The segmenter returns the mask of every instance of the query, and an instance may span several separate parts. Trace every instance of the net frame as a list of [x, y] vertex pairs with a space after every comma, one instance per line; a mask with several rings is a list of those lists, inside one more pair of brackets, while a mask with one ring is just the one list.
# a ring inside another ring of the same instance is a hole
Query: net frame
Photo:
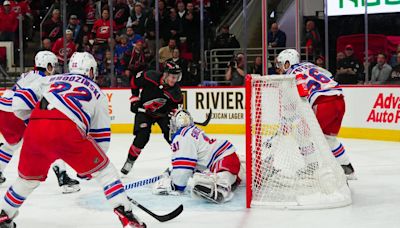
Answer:
[[[257, 187], [255, 183], [255, 178], [261, 176], [263, 172], [262, 167], [253, 164], [260, 164], [262, 157], [262, 121], [253, 121], [261, 119], [263, 88], [262, 86], [258, 87], [254, 85], [256, 81], [261, 81], [270, 86], [277, 82], [282, 83], [290, 83], [291, 92], [295, 92], [296, 101], [302, 108], [309, 109], [307, 113], [313, 113], [309, 105], [301, 104], [301, 99], [298, 95], [296, 87], [295, 75], [273, 75], [269, 76], [251, 75], [247, 75], [245, 87], [246, 93], [246, 114], [245, 118], [246, 126], [246, 208], [257, 206], [272, 208], [303, 209], [317, 209], [341, 207], [351, 204], [351, 193], [347, 185], [347, 180], [340, 166], [335, 160], [332, 154], [328, 151], [329, 154], [323, 156], [331, 156], [332, 165], [335, 166], [335, 174], [339, 177], [335, 180], [340, 182], [340, 186], [335, 192], [330, 195], [323, 194], [315, 195], [314, 193], [314, 198], [307, 196], [301, 196], [298, 201], [280, 202], [272, 202], [252, 203], [253, 195], [253, 190]], [[279, 89], [278, 97], [282, 97], [286, 92]], [[282, 105], [278, 105], [279, 117], [282, 113]], [[315, 116], [312, 114], [311, 121], [318, 124]], [[318, 125], [319, 132], [315, 133], [323, 138], [323, 134]]]

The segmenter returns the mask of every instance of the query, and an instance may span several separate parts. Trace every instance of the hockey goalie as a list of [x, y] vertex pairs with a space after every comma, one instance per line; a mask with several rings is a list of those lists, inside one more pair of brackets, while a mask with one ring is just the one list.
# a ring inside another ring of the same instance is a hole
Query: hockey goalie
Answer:
[[172, 171], [165, 172], [163, 178], [156, 182], [153, 188], [153, 193], [160, 195], [179, 195], [188, 189], [194, 198], [201, 198], [214, 203], [223, 203], [232, 199], [234, 195], [232, 191], [237, 187], [240, 182], [238, 175], [240, 170], [240, 162], [234, 146], [227, 140], [213, 139], [208, 137], [203, 130], [196, 127], [190, 113], [185, 110], [178, 110], [171, 118], [170, 124], [172, 139], [171, 147], [172, 151]]

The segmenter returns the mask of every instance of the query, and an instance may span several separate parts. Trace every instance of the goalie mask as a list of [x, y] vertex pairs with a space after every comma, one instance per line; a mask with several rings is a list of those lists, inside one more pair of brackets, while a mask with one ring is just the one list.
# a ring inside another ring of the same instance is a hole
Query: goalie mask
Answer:
[[181, 109], [180, 109], [171, 117], [170, 122], [170, 135], [171, 137], [180, 129], [184, 127], [195, 125], [193, 119], [188, 111]]

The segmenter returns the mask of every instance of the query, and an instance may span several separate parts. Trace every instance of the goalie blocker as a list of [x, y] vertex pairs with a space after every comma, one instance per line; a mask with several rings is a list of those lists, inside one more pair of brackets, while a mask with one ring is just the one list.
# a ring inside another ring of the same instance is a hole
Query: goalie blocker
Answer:
[[[191, 192], [193, 197], [197, 198], [201, 198], [214, 203], [222, 203], [231, 200], [233, 196], [233, 191], [240, 182], [238, 175], [240, 170], [240, 162], [234, 146], [228, 140], [211, 139], [200, 129], [195, 126], [192, 118], [188, 112], [184, 110], [179, 110], [172, 116], [170, 124], [172, 136], [171, 148], [173, 152], [172, 159], [172, 171], [168, 171], [164, 173], [164, 177], [155, 184], [153, 190], [153, 194], [172, 195], [178, 195], [187, 190]], [[192, 181], [188, 180], [192, 177]]]

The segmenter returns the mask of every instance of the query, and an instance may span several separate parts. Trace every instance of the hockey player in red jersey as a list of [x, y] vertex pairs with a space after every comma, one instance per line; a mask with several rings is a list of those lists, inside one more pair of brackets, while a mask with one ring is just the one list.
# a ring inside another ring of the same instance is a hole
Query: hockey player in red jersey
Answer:
[[[31, 89], [39, 101], [32, 112], [30, 118], [29, 123], [25, 131], [18, 168], [19, 176], [12, 186], [8, 190], [0, 204], [2, 210], [0, 214], [0, 228], [12, 228], [16, 226], [13, 221], [17, 214], [19, 208], [27, 198], [40, 183], [46, 180], [49, 167], [56, 159], [62, 159], [72, 167], [82, 177], [95, 179], [103, 188], [105, 196], [119, 218], [124, 228], [141, 227], [146, 227], [132, 212], [132, 205], [125, 192], [116, 170], [105, 154], [108, 149], [110, 138], [110, 118], [108, 112], [108, 102], [106, 97], [99, 88], [92, 80], [96, 74], [97, 64], [93, 56], [86, 52], [82, 53], [76, 52], [71, 58], [69, 65], [70, 74], [56, 75], [44, 78]], [[14, 100], [13, 106], [16, 116], [20, 118], [25, 115], [27, 110], [21, 100]]]
[[327, 141], [332, 151], [338, 162], [342, 167], [348, 179], [354, 179], [354, 169], [348, 157], [342, 144], [338, 141], [336, 137], [340, 129], [345, 110], [345, 103], [342, 90], [337, 82], [331, 79], [332, 75], [330, 72], [309, 62], [300, 63], [300, 55], [295, 49], [286, 49], [279, 54], [277, 58], [277, 66], [283, 74], [295, 75], [298, 89], [300, 96], [306, 98], [310, 104], [314, 112]]
[[125, 175], [129, 173], [134, 163], [149, 140], [151, 132], [151, 127], [155, 122], [159, 125], [167, 142], [170, 143], [169, 134], [169, 114], [178, 108], [178, 104], [182, 103], [182, 94], [179, 85], [176, 83], [181, 80], [182, 74], [179, 65], [171, 61], [166, 61], [164, 68], [164, 72], [160, 73], [153, 70], [138, 73], [137, 77], [132, 77], [131, 82], [132, 95], [130, 99], [131, 103], [131, 111], [135, 113], [134, 132], [135, 138], [129, 150], [128, 157], [121, 171]]
[[[0, 144], [0, 183], [2, 183], [6, 180], [2, 173], [12, 157], [16, 149], [18, 148], [23, 136], [26, 124], [29, 120], [29, 115], [31, 108], [32, 110], [38, 100], [34, 93], [30, 88], [34, 84], [39, 82], [43, 77], [51, 75], [54, 73], [54, 69], [57, 63], [57, 57], [52, 52], [46, 51], [39, 51], [35, 57], [35, 65], [36, 69], [26, 73], [22, 74], [20, 78], [12, 89], [6, 90], [2, 97], [0, 97], [0, 132], [5, 139], [5, 142]], [[71, 178], [67, 175], [66, 171], [65, 162], [58, 160], [53, 164], [53, 169], [56, 173], [59, 185], [62, 189], [63, 193], [70, 193], [79, 191], [80, 189], [78, 181]], [[26, 115], [24, 115], [22, 120], [16, 117], [12, 109], [13, 100], [21, 100], [27, 109]]]
[[[171, 118], [170, 126], [172, 137], [171, 150], [172, 148], [172, 171], [164, 174], [164, 177], [155, 184], [153, 190], [153, 194], [170, 195], [176, 195], [188, 188], [192, 195], [216, 203], [221, 203], [229, 201], [233, 198], [233, 191], [241, 181], [238, 176], [240, 169], [240, 162], [236, 152], [236, 148], [227, 140], [223, 140], [210, 138], [200, 129], [196, 127], [190, 114], [184, 110], [179, 110]], [[192, 184], [189, 184], [189, 180], [192, 176]]]

